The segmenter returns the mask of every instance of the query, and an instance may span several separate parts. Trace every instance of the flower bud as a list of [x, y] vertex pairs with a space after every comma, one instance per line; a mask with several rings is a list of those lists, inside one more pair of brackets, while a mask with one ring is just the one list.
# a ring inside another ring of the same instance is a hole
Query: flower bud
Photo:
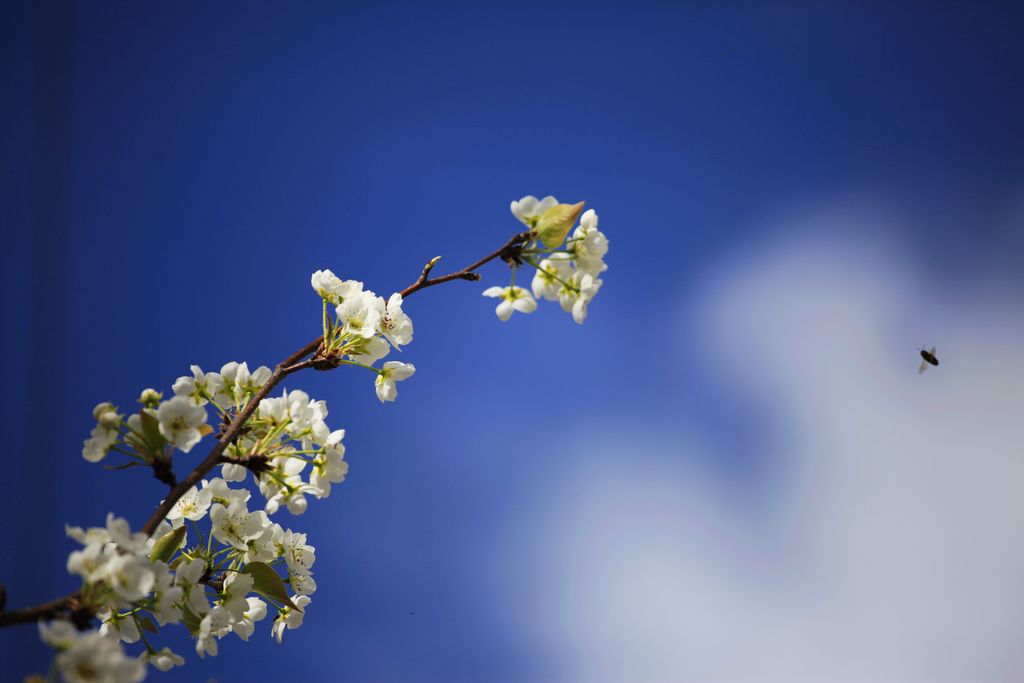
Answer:
[[123, 418], [111, 409], [99, 415], [98, 422], [104, 429], [111, 430], [117, 429], [120, 425]]
[[150, 408], [154, 408], [158, 407], [161, 400], [162, 400], [163, 394], [151, 388], [144, 389], [139, 397], [138, 402], [144, 406]]
[[113, 411], [117, 412], [115, 406], [109, 402], [103, 402], [95, 405], [93, 412], [93, 416], [95, 420], [99, 421], [104, 413]]

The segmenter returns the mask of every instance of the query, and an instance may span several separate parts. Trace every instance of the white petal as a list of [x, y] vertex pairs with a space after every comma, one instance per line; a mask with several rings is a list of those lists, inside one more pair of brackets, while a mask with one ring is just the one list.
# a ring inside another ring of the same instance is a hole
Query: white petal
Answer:
[[500, 320], [507, 321], [511, 316], [514, 310], [512, 303], [507, 300], [503, 299], [496, 308], [496, 313]]

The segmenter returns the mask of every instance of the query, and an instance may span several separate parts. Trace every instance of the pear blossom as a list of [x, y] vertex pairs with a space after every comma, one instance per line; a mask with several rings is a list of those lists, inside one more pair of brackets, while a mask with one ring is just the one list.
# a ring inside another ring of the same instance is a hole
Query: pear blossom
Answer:
[[210, 611], [210, 605], [205, 595], [205, 588], [200, 582], [208, 571], [206, 561], [201, 558], [195, 558], [181, 564], [176, 570], [174, 580], [175, 586], [181, 589], [185, 605], [193, 614], [202, 615]]
[[339, 483], [345, 479], [348, 471], [348, 464], [344, 459], [345, 448], [341, 441], [344, 437], [345, 429], [332, 431], [324, 444], [323, 451], [315, 456], [312, 464], [313, 468], [309, 481], [313, 493], [319, 498], [327, 497], [330, 493], [332, 483]]
[[311, 575], [311, 567], [315, 560], [315, 548], [306, 543], [307, 537], [305, 533], [296, 533], [289, 530], [285, 534], [282, 542], [283, 556], [291, 574]]
[[207, 416], [205, 408], [196, 405], [189, 399], [182, 396], [175, 396], [159, 406], [155, 416], [159, 422], [159, 429], [162, 435], [183, 452], [187, 453], [200, 441], [202, 434], [199, 428], [206, 424]]
[[358, 344], [349, 345], [350, 350], [349, 357], [356, 362], [365, 365], [372, 365], [386, 356], [390, 353], [391, 347], [385, 340], [378, 336], [374, 336], [367, 339], [361, 339]]
[[315, 271], [311, 277], [311, 285], [320, 297], [330, 304], [337, 304], [347, 297], [362, 291], [363, 283], [352, 280], [343, 281], [339, 278], [329, 269]]
[[344, 333], [368, 339], [376, 335], [379, 322], [386, 309], [385, 301], [369, 290], [356, 293], [348, 297], [336, 307], [336, 314], [339, 320], [343, 322]]
[[484, 296], [501, 299], [496, 309], [496, 313], [501, 321], [507, 321], [515, 310], [524, 313], [530, 313], [536, 310], [538, 304], [529, 291], [521, 287], [515, 286], [501, 287], [495, 286], [489, 288], [483, 292]]
[[250, 491], [246, 489], [234, 489], [229, 487], [225, 479], [221, 478], [215, 478], [207, 482], [205, 479], [202, 483], [204, 489], [209, 489], [213, 501], [225, 505], [229, 506], [234, 503], [244, 504], [250, 499], [251, 495]]
[[219, 373], [213, 372], [205, 373], [199, 365], [190, 365], [193, 377], [181, 376], [173, 383], [172, 390], [176, 396], [184, 396], [191, 399], [197, 406], [203, 406], [207, 404], [209, 399], [221, 393], [224, 387], [224, 379]]
[[264, 524], [265, 514], [261, 511], [249, 513], [244, 503], [232, 502], [228, 508], [219, 503], [212, 505], [210, 512], [210, 517], [212, 524], [212, 534], [217, 541], [244, 551], [246, 547], [246, 542], [261, 535]]
[[135, 643], [141, 638], [138, 626], [132, 615], [128, 614], [121, 614], [116, 610], [107, 610], [96, 615], [102, 622], [99, 630], [103, 635], [107, 635], [118, 638], [124, 642], [129, 643]]
[[246, 396], [250, 396], [258, 391], [269, 379], [272, 373], [269, 367], [265, 366], [259, 366], [249, 374], [246, 363], [241, 363], [239, 372], [236, 376], [236, 391], [239, 395]]
[[129, 602], [143, 599], [148, 595], [155, 583], [155, 576], [151, 565], [147, 558], [128, 554], [115, 554], [102, 568], [102, 578], [118, 596]]
[[69, 644], [62, 648], [55, 658], [56, 667], [66, 683], [136, 683], [144, 678], [146, 674], [145, 663], [141, 660], [128, 657], [117, 639], [103, 635], [97, 630], [90, 630], [80, 634]]
[[310, 597], [303, 595], [299, 595], [291, 601], [300, 609], [294, 609], [287, 606], [281, 608], [272, 626], [272, 636], [280, 643], [282, 639], [284, 631], [299, 628], [303, 622], [304, 612], [302, 611], [311, 601]]
[[112, 446], [116, 443], [120, 436], [118, 430], [123, 422], [123, 416], [118, 413], [116, 407], [109, 402], [103, 402], [96, 405], [93, 410], [93, 416], [97, 423], [90, 434], [90, 438], [85, 441], [83, 447], [83, 458], [90, 462], [98, 462], [106, 456]]
[[273, 476], [262, 477], [259, 483], [260, 491], [267, 500], [265, 508], [267, 514], [275, 514], [283, 502], [292, 514], [302, 514], [306, 509], [308, 504], [303, 494], [308, 490], [312, 492], [309, 486], [302, 481], [301, 474], [306, 465], [306, 460], [282, 456], [273, 459], [274, 467]]
[[224, 480], [230, 482], [240, 482], [245, 480], [247, 468], [243, 465], [235, 463], [224, 463], [221, 469], [221, 473]]
[[397, 349], [411, 342], [413, 337], [413, 325], [411, 319], [402, 310], [403, 299], [401, 293], [393, 293], [388, 300], [385, 310], [378, 323], [380, 333]]
[[241, 620], [248, 607], [246, 596], [252, 589], [254, 581], [252, 575], [236, 572], [229, 572], [224, 581], [220, 605], [230, 613], [232, 622]]
[[568, 243], [573, 254], [573, 259], [579, 269], [595, 277], [607, 269], [603, 259], [608, 250], [608, 241], [604, 234], [597, 229], [598, 217], [594, 210], [590, 209], [583, 214], [577, 227]]
[[510, 209], [513, 215], [519, 220], [530, 228], [534, 227], [539, 216], [552, 207], [559, 203], [555, 197], [551, 196], [546, 196], [542, 200], [538, 200], [535, 196], [527, 195], [516, 201], [511, 202]]
[[219, 633], [228, 628], [231, 623], [231, 615], [224, 607], [216, 606], [205, 614], [200, 622], [199, 630], [196, 634], [197, 640], [195, 647], [197, 654], [204, 658], [207, 653], [215, 657], [218, 653], [217, 638]]
[[603, 283], [603, 281], [594, 277], [589, 273], [583, 273], [578, 279], [578, 292], [572, 306], [571, 312], [575, 322], [581, 324], [585, 321], [587, 313], [587, 306], [598, 292]]
[[110, 429], [99, 423], [92, 431], [89, 438], [84, 443], [82, 454], [84, 459], [90, 462], [96, 463], [104, 459], [111, 448], [117, 441], [119, 437], [119, 432], [115, 429]]
[[558, 300], [558, 294], [561, 283], [570, 280], [573, 271], [567, 254], [554, 254], [550, 258], [541, 260], [531, 284], [532, 293], [535, 298], [553, 301]]
[[155, 578], [152, 594], [150, 611], [161, 625], [180, 623], [182, 612], [178, 604], [184, 596], [184, 590], [179, 586], [174, 585], [175, 576], [164, 562], [153, 562]]
[[48, 623], [41, 621], [37, 623], [42, 641], [58, 649], [64, 649], [70, 647], [77, 639], [79, 635], [78, 631], [69, 621], [61, 620], [56, 620]]
[[119, 549], [135, 554], [144, 555], [148, 550], [148, 535], [138, 532], [131, 532], [128, 521], [109, 512], [106, 519], [106, 530], [109, 535], [110, 540], [118, 545]]
[[389, 361], [384, 364], [375, 381], [376, 393], [381, 402], [394, 401], [397, 396], [397, 389], [396, 382], [404, 380], [413, 375], [415, 371], [415, 367], [411, 364], [394, 361]]
[[267, 604], [262, 600], [255, 597], [247, 597], [247, 606], [240, 619], [237, 619], [232, 625], [232, 629], [242, 640], [246, 641], [253, 633], [255, 629], [255, 623], [265, 618], [267, 613]]
[[212, 502], [212, 491], [208, 488], [199, 489], [194, 485], [178, 499], [167, 515], [168, 520], [188, 519], [194, 521], [199, 521], [205, 516]]
[[167, 646], [158, 651], [147, 652], [145, 658], [157, 669], [163, 672], [168, 671], [175, 666], [180, 666], [184, 664], [184, 658], [170, 650]]

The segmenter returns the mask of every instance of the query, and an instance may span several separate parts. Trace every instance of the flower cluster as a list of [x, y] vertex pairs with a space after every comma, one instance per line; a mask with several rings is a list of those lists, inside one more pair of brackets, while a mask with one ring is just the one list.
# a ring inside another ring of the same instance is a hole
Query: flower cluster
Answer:
[[[68, 535], [84, 546], [69, 555], [67, 571], [82, 578], [81, 600], [100, 620], [99, 628], [79, 633], [65, 621], [40, 625], [42, 639], [58, 649], [57, 666], [67, 681], [139, 681], [145, 676], [145, 662], [163, 671], [185, 660], [165, 647], [158, 649], [151, 642], [158, 625], [184, 624], [195, 640], [195, 651], [201, 656], [218, 654], [218, 640], [232, 633], [246, 641], [254, 633], [255, 623], [267, 617], [269, 608], [277, 611], [270, 633], [280, 642], [284, 631], [301, 626], [305, 609], [317, 587], [312, 572], [316, 549], [307, 543], [306, 537], [272, 521], [266, 510], [248, 511], [249, 490], [232, 488], [218, 477], [188, 491], [178, 500], [152, 537], [131, 532], [126, 521], [109, 514], [105, 528], [68, 528]], [[141, 642], [146, 650], [138, 657], [128, 657], [121, 644]], [[208, 517], [209, 532], [204, 536], [198, 523]]]
[[[311, 286], [322, 301], [322, 338], [311, 359], [272, 371], [264, 365], [251, 371], [245, 362], [229, 362], [213, 373], [196, 366], [172, 384], [170, 398], [152, 388], [140, 392], [137, 410], [123, 411], [110, 402], [98, 403], [93, 412], [95, 424], [81, 451], [84, 459], [97, 464], [116, 452], [128, 459], [108, 469], [146, 466], [172, 490], [165, 517], [145, 525], [153, 533], [133, 533], [125, 520], [110, 514], [104, 527], [67, 529], [67, 534], [82, 546], [68, 555], [67, 570], [81, 580], [81, 588], [66, 604], [68, 621], [40, 622], [40, 637], [56, 649], [55, 668], [70, 683], [101, 681], [134, 683], [145, 678], [148, 665], [164, 671], [184, 663], [184, 657], [154, 643], [160, 626], [183, 625], [193, 637], [198, 656], [217, 655], [219, 641], [231, 634], [248, 641], [258, 623], [273, 616], [269, 634], [279, 642], [286, 630], [298, 628], [317, 588], [312, 569], [316, 552], [305, 536], [271, 519], [283, 508], [295, 516], [305, 512], [310, 499], [326, 498], [347, 473], [343, 430], [327, 427], [327, 405], [298, 389], [271, 393], [283, 377], [306, 366], [324, 370], [348, 364], [373, 371], [376, 396], [384, 403], [397, 399], [397, 384], [415, 373], [413, 364], [383, 359], [413, 341], [413, 322], [403, 310], [402, 292], [384, 299], [354, 280], [342, 280], [329, 270], [312, 273]], [[593, 209], [581, 214], [583, 203], [566, 205], [549, 196], [539, 200], [529, 195], [511, 205], [512, 213], [530, 229], [478, 264], [500, 257], [512, 267], [512, 282], [506, 287], [490, 287], [483, 294], [498, 298], [497, 316], [505, 321], [515, 312], [536, 311], [538, 299], [557, 301], [580, 324], [586, 319], [588, 304], [601, 288], [608, 243]], [[188, 454], [216, 431], [218, 444], [186, 481], [200, 483], [182, 492], [172, 469], [178, 452]], [[426, 282], [434, 258], [408, 292], [457, 277], [479, 279], [470, 269]], [[530, 291], [515, 284], [515, 273], [525, 264], [535, 269]], [[128, 655], [123, 644], [142, 644], [139, 655]], [[201, 480], [219, 463], [221, 476]]]
[[[275, 610], [271, 633], [280, 642], [285, 630], [299, 627], [316, 586], [312, 570], [316, 551], [304, 535], [286, 528], [270, 519], [282, 506], [295, 515], [305, 512], [308, 496], [323, 498], [347, 475], [343, 431], [328, 428], [326, 403], [312, 399], [304, 392], [296, 390], [261, 399], [236, 438], [227, 443], [222, 456], [221, 477], [205, 480], [179, 496], [152, 536], [131, 533], [125, 520], [109, 515], [106, 528], [68, 528], [68, 534], [84, 546], [69, 555], [67, 571], [82, 578], [81, 604], [100, 619], [99, 628], [74, 638], [64, 638], [65, 622], [42, 625], [41, 637], [59, 650], [55, 663], [67, 680], [141, 681], [147, 663], [164, 670], [184, 661], [179, 655], [150, 643], [158, 625], [184, 624], [195, 639], [198, 655], [217, 655], [217, 641], [232, 632], [246, 641], [259, 621]], [[214, 373], [193, 365], [190, 376], [178, 377], [168, 400], [151, 388], [141, 393], [138, 412], [125, 416], [112, 403], [102, 403], [93, 410], [97, 424], [83, 449], [83, 457], [96, 463], [113, 451], [128, 456], [127, 466], [148, 465], [169, 470], [175, 449], [186, 454], [213, 430], [207, 422], [211, 407], [224, 425], [229, 424], [271, 378], [269, 367], [250, 371], [246, 363], [229, 363]], [[245, 481], [249, 471], [263, 501], [251, 510], [252, 491], [231, 484]], [[126, 655], [121, 644], [141, 641], [146, 649], [137, 659]], [[89, 666], [100, 678], [78, 675]]]
[[[375, 385], [377, 397], [382, 402], [394, 401], [397, 396], [396, 382], [406, 379], [416, 371], [412, 364], [395, 361], [386, 362], [381, 369], [373, 365], [387, 356], [393, 348], [397, 350], [411, 342], [413, 337], [413, 324], [408, 315], [402, 310], [403, 298], [400, 293], [393, 293], [386, 301], [372, 291], [363, 289], [363, 283], [355, 280], [341, 280], [330, 270], [318, 270], [311, 275], [311, 285], [323, 301], [323, 344], [321, 355], [328, 362], [361, 366], [376, 372]], [[334, 318], [329, 315], [329, 306], [334, 306]]]
[[[530, 313], [537, 309], [537, 299], [558, 301], [564, 311], [571, 313], [575, 322], [582, 324], [586, 318], [588, 305], [598, 292], [604, 282], [598, 276], [607, 269], [604, 258], [608, 250], [608, 239], [598, 228], [598, 215], [591, 209], [580, 215], [583, 204], [570, 205], [560, 204], [552, 195], [540, 200], [532, 196], [511, 202], [511, 211], [516, 218], [531, 229], [533, 239], [511, 257], [512, 281], [508, 287], [490, 287], [483, 292], [484, 296], [501, 299], [495, 311], [500, 320], [507, 321], [515, 311]], [[536, 268], [530, 291], [514, 284], [516, 270], [524, 264]], [[569, 237], [569, 233], [578, 216], [579, 224]]]

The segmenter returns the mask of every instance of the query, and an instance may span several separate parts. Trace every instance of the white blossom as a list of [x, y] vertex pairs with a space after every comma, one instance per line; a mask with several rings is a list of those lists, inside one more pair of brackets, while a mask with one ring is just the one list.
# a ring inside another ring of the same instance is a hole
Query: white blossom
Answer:
[[378, 336], [374, 336], [363, 340], [358, 344], [351, 347], [349, 357], [356, 362], [365, 365], [372, 365], [386, 356], [390, 353], [391, 347], [388, 342]]
[[265, 602], [258, 598], [254, 597], [247, 597], [247, 606], [241, 618], [235, 621], [232, 625], [232, 629], [241, 639], [246, 641], [253, 633], [255, 629], [255, 623], [265, 618], [267, 613], [267, 606]]
[[386, 309], [385, 301], [370, 291], [366, 290], [354, 294], [346, 298], [341, 304], [336, 307], [336, 315], [343, 324], [343, 330], [347, 334], [368, 339], [377, 334], [379, 322]]
[[212, 502], [212, 491], [206, 487], [200, 490], [194, 485], [178, 499], [167, 515], [167, 520], [188, 519], [194, 521], [199, 521], [205, 516]]
[[198, 406], [188, 398], [181, 396], [175, 396], [159, 406], [155, 416], [159, 423], [159, 430], [164, 437], [182, 451], [187, 453], [200, 441], [202, 434], [199, 428], [206, 424], [207, 416], [205, 408]]
[[147, 558], [128, 554], [115, 554], [102, 567], [101, 577], [119, 597], [129, 602], [140, 600], [149, 594], [155, 583], [155, 577], [151, 564]]
[[397, 389], [396, 382], [404, 380], [413, 375], [415, 371], [415, 367], [411, 364], [394, 361], [390, 361], [385, 363], [383, 367], [379, 372], [375, 381], [376, 392], [377, 396], [381, 402], [394, 401], [397, 396]]
[[222, 607], [218, 606], [213, 608], [202, 617], [198, 631], [196, 635], [197, 639], [195, 647], [197, 654], [205, 658], [206, 653], [215, 657], [218, 653], [217, 639], [219, 633], [230, 627], [231, 621], [231, 614]]
[[150, 664], [159, 670], [165, 672], [176, 666], [180, 666], [184, 664], [184, 658], [170, 650], [167, 646], [158, 651], [149, 652], [145, 655]]
[[206, 597], [204, 585], [199, 583], [208, 570], [205, 560], [201, 558], [194, 558], [179, 565], [175, 573], [174, 581], [176, 587], [180, 588], [185, 599], [185, 604], [191, 612], [197, 615], [203, 615], [210, 610], [209, 602]]
[[251, 575], [238, 572], [230, 572], [224, 579], [220, 605], [231, 615], [231, 622], [241, 620], [248, 607], [246, 596], [252, 589], [254, 581]]
[[172, 389], [175, 395], [190, 398], [196, 405], [203, 406], [207, 404], [209, 399], [221, 393], [224, 387], [224, 381], [221, 375], [215, 372], [205, 373], [199, 365], [191, 365], [192, 377], [184, 376], [180, 377], [174, 382]]
[[573, 253], [573, 259], [579, 269], [595, 277], [607, 269], [603, 259], [608, 250], [608, 241], [604, 234], [597, 229], [598, 215], [591, 209], [584, 213], [580, 220], [580, 224], [573, 233], [568, 243]]
[[105, 610], [97, 615], [101, 622], [100, 633], [118, 638], [124, 642], [131, 643], [137, 642], [140, 638], [140, 634], [138, 626], [133, 617], [129, 614], [121, 614], [116, 610]]
[[338, 304], [344, 299], [362, 291], [363, 283], [353, 280], [342, 281], [330, 270], [316, 270], [311, 277], [311, 286], [326, 302], [333, 304]]
[[217, 502], [210, 508], [210, 517], [212, 524], [212, 532], [217, 541], [244, 551], [248, 540], [257, 538], [262, 532], [264, 521], [260, 511], [256, 512], [249, 512], [243, 502], [232, 502], [228, 508]]
[[603, 281], [594, 277], [589, 273], [583, 273], [578, 280], [578, 292], [574, 302], [573, 302], [571, 311], [575, 322], [581, 324], [585, 321], [587, 314], [587, 306], [598, 292], [603, 283]]
[[303, 622], [304, 612], [302, 611], [311, 601], [310, 597], [303, 595], [299, 595], [291, 601], [300, 609], [294, 609], [287, 606], [281, 608], [272, 626], [272, 636], [276, 638], [279, 643], [282, 641], [283, 634], [286, 629], [295, 629], [301, 626]]
[[109, 429], [100, 424], [93, 428], [89, 439], [84, 442], [82, 454], [85, 460], [95, 463], [105, 458], [110, 449], [117, 441], [119, 437], [119, 432], [115, 429]]
[[531, 285], [533, 296], [537, 299], [543, 299], [553, 301], [558, 300], [558, 294], [561, 283], [570, 280], [573, 271], [567, 254], [554, 254], [550, 258], [540, 261]]
[[117, 638], [105, 635], [96, 630], [78, 632], [68, 624], [62, 627], [56, 623], [39, 625], [41, 638], [59, 650], [55, 660], [55, 666], [66, 683], [137, 683], [143, 679], [146, 673], [144, 660], [127, 657]]
[[522, 287], [514, 286], [503, 287], [493, 286], [483, 292], [484, 296], [501, 299], [496, 309], [496, 313], [501, 321], [507, 321], [515, 310], [524, 313], [531, 313], [536, 310], [537, 304], [531, 293]]
[[512, 201], [510, 207], [511, 212], [516, 218], [532, 229], [536, 223], [537, 218], [550, 208], [558, 204], [557, 198], [551, 196], [547, 196], [540, 200], [530, 194], [517, 201]]
[[205, 479], [202, 483], [204, 489], [209, 489], [213, 501], [221, 504], [230, 506], [233, 503], [245, 503], [250, 499], [251, 495], [250, 491], [246, 489], [234, 489], [228, 486], [226, 480], [222, 478], [215, 478], [207, 482]]
[[393, 293], [388, 300], [385, 310], [378, 323], [380, 333], [397, 349], [411, 342], [413, 337], [413, 325], [411, 319], [402, 310], [403, 299], [401, 293]]

